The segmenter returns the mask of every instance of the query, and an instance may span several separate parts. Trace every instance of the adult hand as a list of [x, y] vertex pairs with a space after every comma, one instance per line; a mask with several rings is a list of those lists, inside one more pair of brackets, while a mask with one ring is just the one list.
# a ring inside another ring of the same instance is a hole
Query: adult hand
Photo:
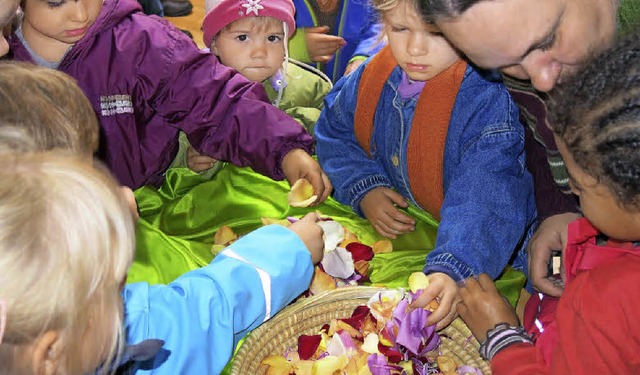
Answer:
[[494, 328], [496, 324], [505, 322], [511, 326], [519, 326], [518, 318], [515, 311], [508, 302], [498, 291], [492, 279], [486, 274], [481, 274], [477, 280], [472, 277], [465, 281], [465, 286], [460, 289], [461, 303], [458, 304], [457, 311], [480, 343], [486, 340], [487, 331]]
[[198, 153], [192, 146], [189, 146], [187, 150], [187, 166], [195, 172], [200, 172], [204, 171], [213, 167], [217, 160], [209, 156]]
[[532, 237], [529, 243], [528, 248], [529, 274], [533, 285], [537, 290], [548, 295], [558, 297], [562, 294], [563, 290], [562, 288], [547, 278], [549, 264], [551, 260], [553, 251], [564, 251], [567, 239], [567, 227], [569, 223], [581, 217], [578, 213], [565, 213], [552, 216], [544, 220], [540, 225]]
[[284, 156], [282, 163], [282, 170], [291, 186], [300, 179], [304, 178], [310, 182], [314, 189], [314, 193], [319, 197], [311, 206], [314, 206], [323, 202], [328, 197], [332, 190], [332, 185], [328, 177], [324, 172], [316, 160], [311, 157], [308, 153], [301, 149], [293, 149]]
[[357, 59], [348, 64], [343, 75], [346, 76], [356, 70], [365, 60], [359, 59]]
[[331, 29], [327, 26], [318, 26], [320, 27], [305, 28], [305, 38], [307, 47], [307, 51], [311, 61], [316, 62], [325, 63], [329, 61], [340, 48], [347, 44], [343, 37], [327, 34]]
[[324, 232], [321, 226], [316, 223], [320, 220], [317, 213], [309, 213], [299, 220], [289, 226], [289, 229], [298, 235], [305, 244], [311, 255], [312, 259], [314, 265], [319, 263], [322, 259], [324, 254], [324, 243], [323, 236]]
[[437, 308], [428, 316], [426, 325], [436, 324], [436, 330], [440, 330], [448, 325], [454, 320], [457, 315], [456, 306], [460, 303], [459, 288], [455, 281], [448, 274], [436, 272], [428, 275], [429, 281], [429, 285], [416, 300], [412, 302], [411, 307], [416, 308], [423, 308], [436, 298], [439, 304]]
[[397, 206], [405, 208], [409, 206], [403, 197], [392, 189], [385, 187], [378, 187], [373, 189], [364, 196], [360, 203], [360, 207], [364, 215], [378, 233], [383, 236], [388, 238], [395, 239], [397, 235], [413, 231], [415, 228], [415, 220], [398, 209]]

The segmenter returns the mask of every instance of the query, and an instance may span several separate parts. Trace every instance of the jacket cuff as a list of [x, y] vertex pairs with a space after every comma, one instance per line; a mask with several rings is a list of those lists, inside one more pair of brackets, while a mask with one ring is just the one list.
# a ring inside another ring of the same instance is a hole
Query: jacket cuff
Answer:
[[356, 182], [349, 190], [349, 199], [350, 205], [355, 213], [364, 218], [364, 215], [360, 207], [360, 203], [366, 194], [372, 190], [377, 187], [383, 187], [392, 188], [390, 183], [386, 176], [382, 175], [374, 175], [361, 180]]
[[487, 338], [480, 346], [479, 351], [482, 357], [486, 360], [490, 360], [501, 350], [515, 344], [525, 343], [533, 345], [533, 343], [530, 335], [528, 335], [523, 327], [516, 327], [510, 326], [506, 323], [499, 323], [492, 329], [487, 332]]
[[451, 277], [456, 283], [474, 275], [473, 271], [471, 268], [457, 260], [452, 254], [445, 253], [443, 254], [439, 254], [433, 257], [427, 257], [427, 264], [422, 271], [426, 274], [438, 272], [444, 273]]

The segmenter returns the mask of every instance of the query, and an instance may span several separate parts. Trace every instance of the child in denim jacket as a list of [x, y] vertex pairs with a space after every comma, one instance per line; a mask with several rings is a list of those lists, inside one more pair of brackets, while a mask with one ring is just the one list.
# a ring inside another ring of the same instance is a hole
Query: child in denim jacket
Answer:
[[531, 176], [525, 167], [523, 126], [518, 122], [518, 110], [502, 84], [489, 81], [460, 57], [434, 26], [423, 22], [412, 0], [378, 0], [373, 3], [382, 13], [388, 46], [349, 76], [338, 82], [328, 98], [315, 130], [318, 159], [334, 185], [336, 199], [366, 218], [381, 236], [392, 238], [414, 230], [415, 220], [401, 211], [410, 203], [422, 208], [440, 222], [434, 250], [428, 255], [424, 269], [431, 283], [415, 305], [424, 305], [436, 297], [441, 305], [431, 316], [429, 323], [437, 322], [440, 329], [455, 317], [455, 307], [459, 300], [457, 282], [484, 271], [496, 279], [515, 254], [517, 268], [525, 265], [524, 248], [536, 217]]

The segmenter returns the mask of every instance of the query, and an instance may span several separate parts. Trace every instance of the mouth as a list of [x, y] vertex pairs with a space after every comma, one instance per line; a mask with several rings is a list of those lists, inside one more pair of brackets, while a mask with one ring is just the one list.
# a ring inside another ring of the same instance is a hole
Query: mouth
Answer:
[[427, 70], [429, 66], [428, 65], [420, 64], [407, 63], [406, 66], [407, 70], [413, 72], [423, 72]]
[[80, 36], [85, 34], [88, 28], [88, 26], [84, 26], [84, 27], [76, 29], [68, 30], [64, 31], [67, 36], [73, 37]]

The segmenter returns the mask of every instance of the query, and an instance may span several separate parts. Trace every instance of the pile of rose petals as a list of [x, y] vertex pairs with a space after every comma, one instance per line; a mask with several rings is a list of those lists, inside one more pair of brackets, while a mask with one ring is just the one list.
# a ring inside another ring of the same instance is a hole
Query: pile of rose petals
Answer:
[[323, 326], [316, 335], [299, 335], [297, 348], [292, 348], [282, 355], [271, 356], [264, 359], [261, 364], [268, 366], [267, 375], [285, 375], [289, 374], [308, 375], [334, 374], [361, 375], [414, 374], [418, 375], [435, 374], [457, 375], [462, 374], [482, 375], [481, 371], [471, 366], [458, 366], [452, 358], [439, 354], [440, 338], [435, 330], [435, 325], [426, 326], [426, 320], [431, 312], [427, 309], [414, 309], [410, 307], [411, 301], [419, 295], [423, 289], [415, 289], [421, 285], [426, 287], [425, 278], [416, 277], [410, 288], [416, 292], [406, 292], [402, 289], [382, 291], [373, 295], [365, 305], [357, 307], [349, 318], [332, 320]]
[[[368, 281], [369, 262], [375, 254], [388, 253], [393, 250], [393, 244], [388, 240], [379, 240], [371, 246], [361, 243], [355, 234], [337, 222], [317, 212], [322, 219], [319, 224], [324, 229], [325, 253], [321, 264], [315, 268], [315, 273], [309, 291], [309, 295], [315, 295], [328, 290], [332, 290], [339, 287], [361, 285], [364, 281]], [[222, 226], [215, 234], [211, 252], [215, 255], [239, 237], [229, 226]], [[279, 219], [261, 218], [263, 225], [277, 224], [287, 226], [299, 219], [291, 217], [287, 219]]]

